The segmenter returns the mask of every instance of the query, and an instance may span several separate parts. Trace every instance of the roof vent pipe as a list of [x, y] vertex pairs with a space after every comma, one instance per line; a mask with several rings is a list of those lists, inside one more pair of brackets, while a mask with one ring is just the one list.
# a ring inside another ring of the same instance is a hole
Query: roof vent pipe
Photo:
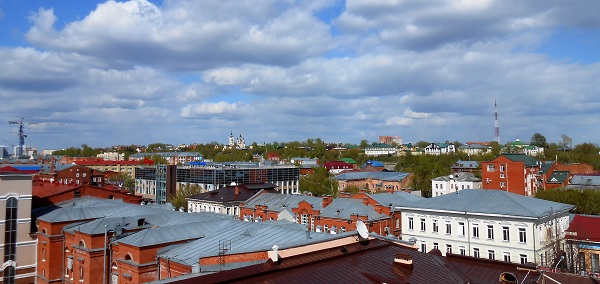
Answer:
[[279, 246], [275, 245], [272, 247], [272, 251], [269, 252], [271, 260], [274, 262], [278, 262], [278, 247]]

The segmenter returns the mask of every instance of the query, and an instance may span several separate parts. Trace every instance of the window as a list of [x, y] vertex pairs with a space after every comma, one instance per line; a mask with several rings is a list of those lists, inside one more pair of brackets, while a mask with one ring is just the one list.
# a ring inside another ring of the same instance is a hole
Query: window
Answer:
[[479, 238], [479, 228], [478, 224], [473, 224], [472, 231], [472, 236], [475, 238]]
[[519, 228], [519, 239], [520, 243], [526, 243], [526, 229], [524, 228]]
[[452, 253], [452, 245], [448, 244], [446, 244], [446, 253]]
[[592, 272], [594, 272], [595, 273], [600, 271], [599, 262], [599, 254], [592, 253], [591, 256], [592, 263], [591, 261], [592, 268], [591, 266]]
[[400, 228], [400, 218], [397, 218], [395, 222], [396, 222], [396, 228]]
[[505, 174], [500, 174], [500, 178], [505, 178]]
[[473, 248], [473, 257], [478, 258], [480, 258], [480, 252], [479, 248]]
[[491, 260], [495, 260], [495, 254], [494, 250], [488, 250], [488, 258]]
[[425, 219], [423, 218], [420, 219], [421, 223], [421, 230], [422, 232], [425, 231], [426, 228]]
[[421, 251], [425, 253], [426, 251], [427, 253], [426, 248], [426, 243], [425, 241], [421, 241]]
[[301, 224], [307, 225], [308, 223], [308, 214], [302, 214], [301, 217]]
[[42, 254], [41, 252], [42, 256], [42, 261], [45, 262], [46, 260], [46, 249], [44, 248], [42, 248]]
[[465, 236], [465, 223], [463, 222], [458, 222], [458, 226], [459, 226], [458, 232], [460, 236]]
[[527, 263], [528, 262], [527, 255], [523, 254], [518, 255], [520, 256], [520, 263], [523, 264]]
[[408, 217], [408, 228], [409, 230], [413, 230], [414, 228], [414, 226], [413, 217]]
[[445, 226], [446, 224], [446, 234], [450, 235], [451, 233], [451, 221], [446, 221]]
[[82, 282], [84, 281], [84, 267], [82, 266], [81, 265], [79, 270], [80, 274], [80, 278], [79, 281]]
[[79, 177], [79, 173], [76, 173], [76, 177]]
[[433, 232], [436, 233], [438, 232], [438, 220], [433, 220], [433, 225], [432, 223], [433, 227]]
[[500, 182], [500, 188], [504, 188], [505, 186], [505, 182]]
[[464, 246], [459, 246], [460, 255], [464, 255], [462, 256], [466, 255], [466, 250]]
[[500, 170], [501, 172], [505, 172], [505, 165], [500, 165]]
[[328, 225], [325, 224], [323, 227], [324, 228], [324, 232], [327, 232], [328, 230]]
[[505, 226], [501, 227], [503, 228], [503, 241], [510, 241], [509, 227]]
[[491, 164], [487, 165], [487, 171], [490, 172], [494, 172], [495, 170], [495, 165]]
[[346, 228], [345, 227], [341, 227], [340, 230], [342, 233], [346, 232]]
[[434, 242], [433, 245], [434, 249], [438, 249], [439, 251], [439, 244], [436, 242]]
[[509, 262], [511, 261], [510, 257], [510, 253], [508, 252], [503, 252], [503, 259], [505, 262]]
[[493, 225], [487, 225], [487, 238], [491, 240], [495, 239], [494, 238], [494, 234]]

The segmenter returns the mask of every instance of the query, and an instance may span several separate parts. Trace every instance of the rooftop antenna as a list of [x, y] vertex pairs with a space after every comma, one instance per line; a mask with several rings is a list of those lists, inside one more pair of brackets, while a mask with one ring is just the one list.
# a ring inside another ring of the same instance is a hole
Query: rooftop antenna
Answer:
[[498, 118], [497, 105], [496, 101], [495, 99], [494, 105], [495, 121], [494, 136], [494, 140], [495, 142], [500, 143], [500, 139], [499, 134], [500, 133], [499, 128]]

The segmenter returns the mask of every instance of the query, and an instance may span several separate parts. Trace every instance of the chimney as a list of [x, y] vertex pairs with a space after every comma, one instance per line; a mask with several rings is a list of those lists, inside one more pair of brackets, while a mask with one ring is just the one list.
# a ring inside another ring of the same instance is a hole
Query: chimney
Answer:
[[394, 259], [394, 263], [399, 266], [400, 266], [405, 269], [412, 270], [413, 268], [413, 259], [412, 255], [403, 253], [399, 253], [395, 255]]
[[366, 193], [366, 190], [364, 189], [359, 189], [359, 193]]
[[275, 245], [272, 247], [272, 251], [269, 252], [271, 260], [274, 262], [278, 262], [278, 247], [279, 246]]
[[328, 206], [332, 201], [332, 196], [328, 195], [323, 195], [322, 198], [322, 207], [324, 208]]
[[240, 193], [240, 190], [239, 185], [236, 184], [235, 187], [235, 194], [237, 197]]
[[377, 213], [382, 214], [383, 206], [380, 204], [376, 204], [375, 207], [376, 212], [379, 212]]
[[363, 202], [364, 205], [368, 205], [369, 204], [368, 199], [367, 197], [364, 197], [362, 198]]

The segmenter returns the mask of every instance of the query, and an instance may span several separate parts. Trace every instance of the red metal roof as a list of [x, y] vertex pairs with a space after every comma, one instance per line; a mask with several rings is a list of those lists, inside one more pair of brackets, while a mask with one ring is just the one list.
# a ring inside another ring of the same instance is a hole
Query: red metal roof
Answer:
[[574, 217], [566, 233], [566, 239], [589, 241], [596, 242], [600, 242], [600, 216], [581, 215], [577, 214]]
[[19, 173], [31, 174], [35, 174], [39, 172], [38, 170], [22, 170], [9, 166], [3, 166], [5, 167], [0, 167], [0, 172], [4, 172]]
[[97, 161], [91, 160], [93, 161], [74, 161], [72, 162], [78, 165], [88, 166], [99, 165], [106, 165], [104, 166], [113, 165], [138, 165], [141, 163], [138, 161]]

